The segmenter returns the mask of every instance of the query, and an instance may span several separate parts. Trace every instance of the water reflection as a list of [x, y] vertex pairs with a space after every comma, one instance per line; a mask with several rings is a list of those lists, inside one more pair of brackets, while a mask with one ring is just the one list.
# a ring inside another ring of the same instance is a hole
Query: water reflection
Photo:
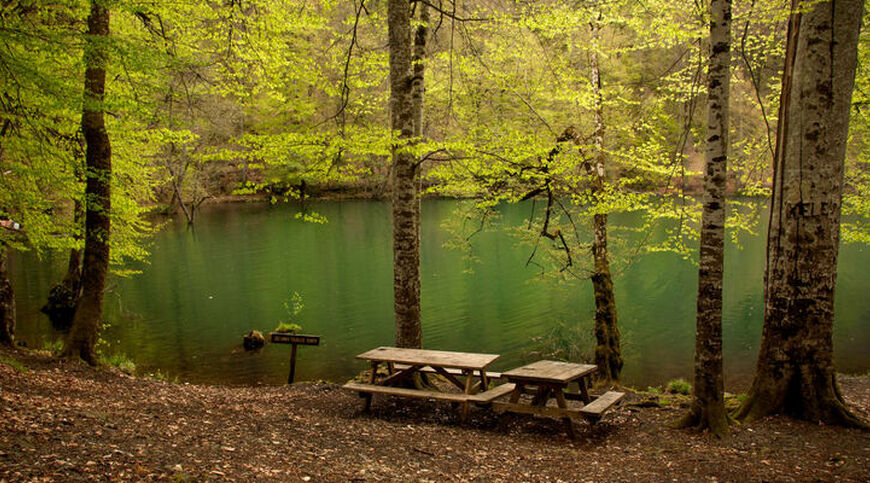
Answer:
[[[289, 369], [289, 346], [273, 345], [256, 354], [241, 351], [241, 335], [252, 329], [270, 331], [285, 317], [283, 302], [294, 290], [303, 296], [305, 308], [298, 318], [305, 331], [323, 336], [320, 347], [300, 347], [297, 380], [342, 380], [364, 368], [352, 356], [377, 345], [393, 344], [391, 227], [387, 202], [320, 202], [315, 208], [330, 220], [324, 226], [297, 221], [295, 206], [225, 205], [204, 208], [194, 232], [181, 223], [171, 224], [155, 236], [150, 260], [138, 277], [111, 280], [112, 290], [106, 300], [106, 317], [112, 324], [104, 333], [108, 352], [124, 352], [142, 368], [155, 369], [184, 381], [235, 384], [283, 384]], [[470, 274], [463, 253], [441, 247], [450, 238], [441, 223], [452, 216], [456, 201], [424, 201], [422, 236], [424, 345], [429, 348], [500, 353], [504, 355], [492, 367], [498, 371], [519, 364], [534, 339], [549, 332], [560, 323], [590, 327], [594, 309], [589, 282], [561, 285], [535, 279], [538, 269], [525, 265], [530, 249], [502, 230], [480, 233], [475, 239], [475, 255], [481, 259]], [[625, 353], [624, 380], [641, 387], [692, 375], [697, 271], [692, 264], [671, 253], [649, 253], [632, 263], [616, 280], [616, 297]], [[760, 237], [742, 239], [742, 251], [730, 243], [726, 250], [724, 333], [726, 381], [729, 390], [744, 390], [753, 368], [761, 331], [764, 246]], [[870, 280], [860, 267], [870, 266], [870, 253], [863, 247], [846, 246], [841, 249], [835, 344], [838, 369], [853, 372], [869, 368], [870, 306], [866, 301]], [[60, 255], [36, 261], [31, 254], [18, 254], [12, 261], [12, 274], [18, 302], [18, 337], [35, 347], [58, 336], [39, 309], [51, 284], [60, 278], [66, 260]], [[525, 207], [501, 207], [502, 225], [520, 225], [530, 211]], [[611, 217], [613, 225], [632, 226], [638, 222], [634, 216]]]

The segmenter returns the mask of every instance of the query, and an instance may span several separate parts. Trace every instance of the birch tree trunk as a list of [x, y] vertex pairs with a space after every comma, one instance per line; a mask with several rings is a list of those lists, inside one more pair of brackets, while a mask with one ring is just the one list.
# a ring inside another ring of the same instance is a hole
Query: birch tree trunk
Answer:
[[708, 74], [708, 84], [705, 185], [700, 237], [699, 278], [697, 305], [695, 359], [693, 399], [690, 409], [679, 424], [685, 427], [695, 426], [701, 429], [709, 429], [714, 435], [723, 436], [729, 432], [723, 397], [722, 314], [722, 293], [724, 249], [725, 203], [729, 118], [731, 0], [711, 0], [710, 42], [711, 46]]
[[850, 426], [868, 426], [846, 409], [837, 384], [833, 359], [834, 294], [836, 281], [845, 152], [857, 59], [857, 46], [863, 7], [863, 0], [834, 0], [814, 4], [807, 10], [793, 0], [788, 35], [774, 165], [774, 177], [768, 234], [764, 326], [754, 380], [748, 395], [738, 413], [740, 419], [751, 420], [775, 413], [784, 413], [800, 419]]
[[[594, 333], [596, 338], [595, 363], [598, 367], [597, 376], [600, 383], [611, 384], [619, 380], [619, 374], [623, 365], [620, 344], [620, 335], [617, 323], [617, 314], [607, 246], [607, 213], [594, 214], [593, 223], [593, 241], [592, 250], [594, 265], [592, 280], [596, 310], [594, 326]], [[603, 147], [604, 128], [603, 111], [603, 102], [598, 55], [600, 40], [600, 25], [593, 21], [592, 28], [593, 47], [590, 54], [591, 73], [592, 77], [591, 81], [594, 98], [594, 130], [593, 135], [596, 154], [594, 164], [587, 165], [587, 169], [594, 180], [592, 185], [595, 198], [603, 192], [605, 177], [605, 153]]]
[[8, 273], [8, 248], [0, 241], [0, 345], [5, 345], [10, 346], [14, 344], [15, 310], [15, 304], [14, 293]]
[[406, 148], [407, 142], [414, 137], [416, 127], [412, 95], [414, 82], [411, 58], [411, 39], [410, 6], [408, 0], [388, 0], [388, 11], [391, 125], [393, 131], [399, 133], [399, 139], [392, 151], [392, 206], [394, 273], [394, 309], [396, 321], [396, 343], [397, 347], [422, 348], [420, 293], [420, 206], [419, 193], [420, 175], [417, 160]]
[[84, 63], [86, 67], [85, 74], [82, 128], [86, 143], [86, 183], [85, 244], [81, 278], [82, 292], [65, 345], [62, 356], [68, 358], [80, 358], [89, 364], [97, 365], [97, 358], [95, 348], [102, 322], [102, 305], [109, 262], [109, 249], [111, 201], [111, 148], [105, 125], [102, 105], [105, 89], [106, 65], [108, 57], [109, 12], [101, 0], [92, 0], [85, 45]]

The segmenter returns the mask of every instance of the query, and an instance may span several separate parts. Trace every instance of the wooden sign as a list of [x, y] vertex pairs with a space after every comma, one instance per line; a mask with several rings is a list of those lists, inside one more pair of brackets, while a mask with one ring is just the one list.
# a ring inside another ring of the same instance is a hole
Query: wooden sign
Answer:
[[280, 332], [271, 332], [270, 335], [272, 343], [281, 343], [299, 345], [319, 345], [320, 340], [320, 336], [288, 333]]
[[291, 344], [291, 349], [290, 372], [288, 378], [288, 384], [294, 383], [296, 362], [297, 345], [319, 345], [320, 340], [320, 336], [314, 335], [296, 334], [288, 332], [270, 332], [270, 339], [272, 343], [276, 343]]

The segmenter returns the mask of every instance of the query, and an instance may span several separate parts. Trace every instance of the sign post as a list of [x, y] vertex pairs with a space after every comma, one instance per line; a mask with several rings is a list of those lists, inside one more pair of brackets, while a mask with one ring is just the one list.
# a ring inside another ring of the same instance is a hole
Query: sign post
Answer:
[[297, 345], [319, 345], [320, 339], [320, 335], [308, 335], [285, 332], [270, 332], [270, 339], [272, 343], [276, 343], [291, 344], [291, 349], [290, 370], [288, 378], [288, 384], [294, 383], [297, 349]]

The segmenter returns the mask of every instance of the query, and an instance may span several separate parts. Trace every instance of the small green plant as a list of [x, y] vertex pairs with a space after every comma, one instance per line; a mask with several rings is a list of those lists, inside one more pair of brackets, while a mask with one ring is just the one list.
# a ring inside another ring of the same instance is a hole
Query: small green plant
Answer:
[[290, 332], [295, 333], [302, 329], [302, 328], [295, 320], [304, 307], [302, 296], [297, 292], [294, 291], [290, 297], [283, 302], [283, 304], [287, 317], [286, 321], [281, 321], [275, 331], [278, 332]]
[[169, 374], [162, 372], [159, 368], [152, 373], [149, 373], [148, 376], [156, 380], [165, 382], [174, 383], [179, 383], [177, 376], [170, 378]]
[[662, 389], [657, 386], [653, 387], [651, 386], [647, 388], [646, 392], [653, 395], [657, 395], [662, 394]]
[[11, 367], [21, 373], [27, 373], [28, 370], [22, 363], [15, 359], [2, 355], [0, 355], [0, 363], [7, 365]]
[[101, 362], [108, 366], [116, 367], [129, 374], [135, 373], [136, 367], [135, 363], [125, 355], [121, 353], [116, 353], [109, 356], [102, 357]]
[[55, 340], [47, 340], [43, 342], [43, 349], [49, 352], [53, 355], [59, 355], [63, 349], [64, 343], [60, 338]]
[[588, 327], [574, 326], [570, 327], [560, 322], [546, 335], [533, 338], [534, 345], [532, 349], [524, 354], [528, 358], [542, 358], [578, 362], [590, 362], [594, 359], [592, 349], [594, 345], [592, 332]]
[[668, 382], [667, 387], [667, 393], [687, 395], [691, 394], [692, 387], [690, 383], [683, 379], [675, 379]]

